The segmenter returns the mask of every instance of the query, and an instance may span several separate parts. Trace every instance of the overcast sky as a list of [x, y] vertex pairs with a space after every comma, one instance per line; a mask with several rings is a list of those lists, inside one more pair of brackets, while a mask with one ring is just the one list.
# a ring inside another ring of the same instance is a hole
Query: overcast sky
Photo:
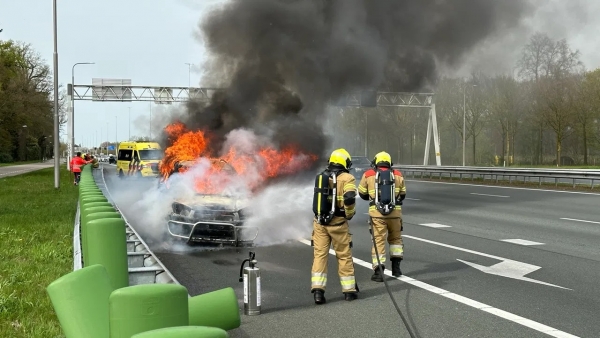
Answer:
[[[133, 85], [165, 86], [188, 86], [188, 66], [184, 63], [194, 63], [196, 69], [192, 68], [191, 77], [192, 86], [198, 85], [200, 80], [200, 66], [204, 59], [204, 50], [201, 44], [194, 36], [200, 19], [209, 6], [217, 4], [223, 0], [114, 0], [92, 1], [58, 0], [58, 31], [59, 83], [65, 85], [71, 82], [71, 67], [78, 62], [95, 62], [95, 65], [80, 65], [75, 68], [75, 84], [91, 84], [91, 78], [110, 78], [131, 79]], [[547, 32], [554, 38], [567, 38], [572, 47], [581, 50], [583, 61], [588, 69], [600, 68], [600, 20], [594, 19], [600, 12], [600, 0], [539, 0], [545, 6], [529, 23], [533, 29]], [[90, 146], [108, 139], [121, 141], [135, 135], [149, 135], [150, 102], [132, 102], [114, 103], [83, 101], [78, 100], [75, 104], [75, 142]], [[4, 40], [11, 39], [30, 43], [52, 67], [53, 49], [52, 0], [0, 0], [0, 28], [4, 29], [0, 36]], [[154, 120], [160, 108], [152, 104]], [[527, 37], [506, 37], [511, 40], [523, 40]], [[131, 108], [131, 132], [129, 133], [129, 108]], [[486, 65], [485, 61], [477, 60], [478, 65]]]

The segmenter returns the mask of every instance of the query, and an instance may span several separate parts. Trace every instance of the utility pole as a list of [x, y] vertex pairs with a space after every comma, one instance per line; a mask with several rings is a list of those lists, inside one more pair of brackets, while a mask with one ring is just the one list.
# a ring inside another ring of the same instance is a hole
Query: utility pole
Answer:
[[60, 149], [59, 126], [59, 115], [58, 102], [59, 98], [58, 89], [58, 63], [57, 40], [57, 0], [53, 0], [53, 37], [54, 42], [53, 65], [54, 89], [54, 160], [54, 185], [57, 190], [60, 186]]

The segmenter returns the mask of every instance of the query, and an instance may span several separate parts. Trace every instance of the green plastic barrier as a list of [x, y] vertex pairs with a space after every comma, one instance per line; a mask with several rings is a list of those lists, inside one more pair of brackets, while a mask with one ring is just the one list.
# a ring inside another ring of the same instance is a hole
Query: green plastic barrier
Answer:
[[148, 331], [171, 327], [189, 326], [188, 293], [185, 287], [175, 284], [145, 284], [117, 289], [110, 295], [109, 304], [110, 338], [129, 338], [136, 334]]
[[91, 203], [87, 203], [84, 205], [80, 205], [80, 214], [82, 214], [85, 209], [90, 208], [101, 206], [108, 206], [113, 207], [113, 205], [109, 202], [89, 202]]
[[84, 194], [93, 193], [98, 193], [103, 194], [101, 190], [99, 188], [95, 187], [94, 188], [90, 188], [80, 189], [79, 193], [80, 195]]
[[68, 338], [86, 337], [93, 338], [109, 338], [109, 297], [113, 290], [106, 269], [100, 265], [94, 265], [71, 272], [59, 278], [50, 284], [47, 288], [48, 293], [64, 334]]
[[219, 290], [195, 296], [189, 299], [189, 303], [190, 325], [195, 326], [203, 326], [216, 327], [225, 330], [230, 330], [239, 327], [241, 323], [240, 314], [237, 297], [232, 287]]
[[80, 204], [84, 204], [92, 202], [108, 202], [108, 200], [104, 197], [96, 196], [98, 197], [86, 197], [80, 198]]
[[[84, 263], [85, 266], [90, 265], [86, 263], [89, 262], [89, 238], [90, 238], [88, 234], [89, 222], [93, 220], [104, 219], [121, 219], [121, 214], [116, 211], [113, 207], [101, 206], [102, 207], [87, 208], [81, 212], [81, 222], [80, 226], [81, 238], [81, 245]], [[125, 241], [125, 236], [123, 240]]]
[[80, 192], [79, 194], [79, 198], [82, 199], [85, 197], [101, 197], [105, 198], [104, 194], [100, 191], [88, 191], [84, 192]]
[[[87, 260], [84, 253], [84, 261], [87, 267], [96, 264], [101, 264], [106, 268], [114, 290], [129, 286], [128, 264], [125, 223], [123, 219], [111, 218], [102, 218], [88, 221], [86, 225], [87, 229]], [[95, 215], [99, 215], [103, 213], [96, 213]]]
[[227, 332], [219, 328], [195, 326], [184, 326], [182, 327], [173, 327], [149, 331], [137, 334], [130, 338], [228, 338], [229, 336]]

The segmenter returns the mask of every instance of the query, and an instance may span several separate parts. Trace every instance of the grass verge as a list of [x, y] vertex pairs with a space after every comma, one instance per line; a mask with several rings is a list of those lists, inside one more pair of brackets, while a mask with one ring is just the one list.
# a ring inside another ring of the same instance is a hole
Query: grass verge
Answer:
[[15, 176], [0, 179], [0, 272], [0, 337], [64, 337], [45, 288], [53, 281], [72, 270], [72, 238], [78, 191], [72, 183], [69, 172], [65, 169], [60, 170], [60, 189], [55, 189], [53, 167]]

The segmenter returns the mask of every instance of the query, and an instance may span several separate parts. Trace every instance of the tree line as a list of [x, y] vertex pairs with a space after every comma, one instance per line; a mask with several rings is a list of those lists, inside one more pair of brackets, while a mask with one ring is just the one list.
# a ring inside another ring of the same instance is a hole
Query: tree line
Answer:
[[[580, 59], [580, 52], [572, 49], [566, 40], [554, 40], [542, 33], [536, 33], [522, 49], [520, 58], [516, 63], [511, 74], [492, 74], [476, 71], [467, 78], [442, 77], [435, 91], [434, 99], [440, 136], [442, 165], [462, 165], [463, 122], [465, 124], [466, 154], [466, 165], [594, 165], [600, 163], [600, 69], [586, 70]], [[365, 135], [367, 135], [368, 157], [373, 156], [378, 151], [386, 149], [397, 158], [397, 163], [410, 164], [422, 164], [429, 109], [389, 107], [376, 108], [344, 109], [334, 112], [339, 122], [331, 125], [332, 131], [337, 137], [334, 142], [338, 146], [347, 146], [357, 155], [365, 155]]]
[[[39, 160], [52, 157], [53, 150], [54, 98], [54, 91], [52, 74], [48, 65], [34, 49], [28, 44], [11, 40], [0, 40], [0, 162], [7, 162], [31, 160]], [[64, 107], [64, 95], [61, 93], [59, 105], [60, 109], [59, 118], [61, 130], [66, 121], [66, 113]]]

